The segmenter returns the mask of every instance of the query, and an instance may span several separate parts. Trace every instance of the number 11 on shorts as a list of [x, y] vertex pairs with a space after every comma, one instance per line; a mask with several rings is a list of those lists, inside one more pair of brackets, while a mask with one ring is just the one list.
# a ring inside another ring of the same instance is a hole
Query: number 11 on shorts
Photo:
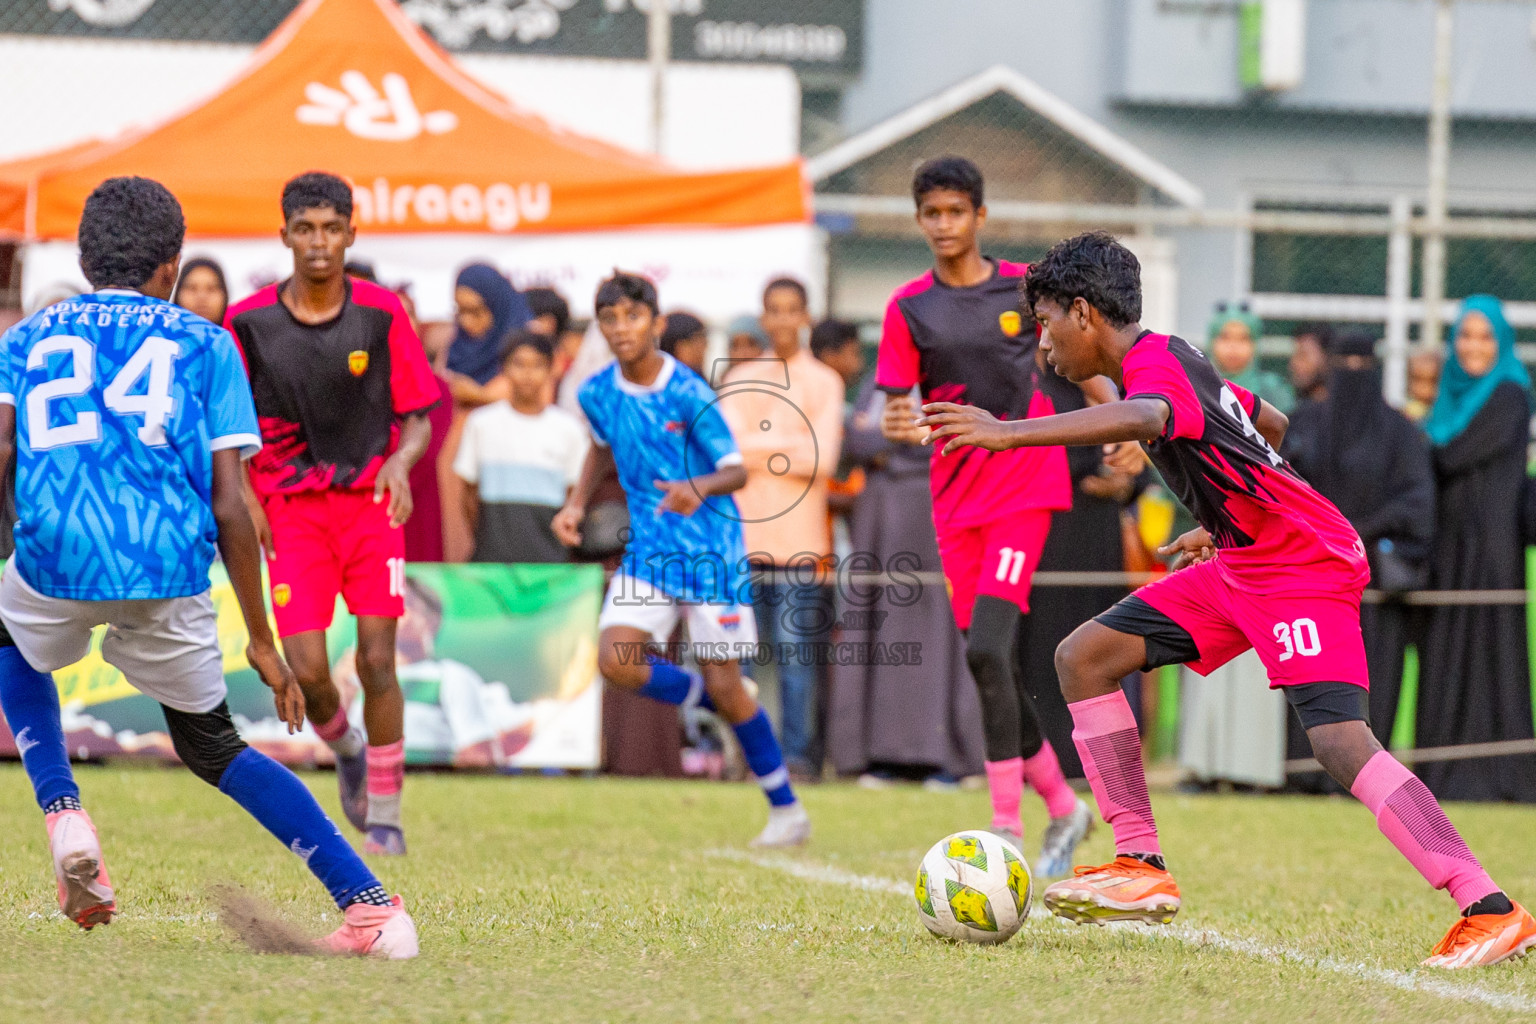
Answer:
[[406, 587], [406, 559], [402, 557], [392, 557], [387, 559], [387, 566], [389, 593], [391, 597], [399, 597], [404, 596]]
[[1281, 663], [1288, 660], [1295, 655], [1314, 656], [1321, 652], [1321, 642], [1315, 622], [1310, 618], [1300, 618], [1291, 623], [1277, 622], [1273, 629], [1275, 639], [1284, 648], [1278, 659]]

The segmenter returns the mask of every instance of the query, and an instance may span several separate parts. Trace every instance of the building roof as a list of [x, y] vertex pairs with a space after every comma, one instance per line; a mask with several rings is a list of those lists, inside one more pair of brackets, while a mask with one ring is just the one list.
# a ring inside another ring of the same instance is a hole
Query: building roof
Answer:
[[1204, 195], [1197, 186], [1155, 158], [1012, 68], [998, 64], [934, 95], [848, 139], [806, 162], [807, 176], [816, 184], [959, 112], [1001, 92], [1060, 129], [1111, 164], [1179, 205], [1196, 208], [1204, 204]]

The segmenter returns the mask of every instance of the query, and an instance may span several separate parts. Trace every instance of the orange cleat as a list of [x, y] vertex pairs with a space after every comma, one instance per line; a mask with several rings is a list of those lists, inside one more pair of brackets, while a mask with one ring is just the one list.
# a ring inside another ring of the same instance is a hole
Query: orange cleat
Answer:
[[1432, 950], [1430, 957], [1422, 962], [1424, 966], [1452, 969], [1496, 964], [1509, 959], [1522, 956], [1536, 945], [1536, 919], [1517, 902], [1509, 914], [1483, 914], [1460, 918]]
[[99, 924], [110, 924], [116, 911], [114, 893], [104, 864], [97, 834], [91, 819], [84, 811], [66, 810], [46, 815], [45, 819], [58, 889], [59, 904], [63, 914], [83, 929], [89, 930]]
[[1171, 874], [1134, 857], [1123, 854], [1107, 865], [1076, 867], [1074, 877], [1051, 884], [1043, 894], [1044, 903], [1052, 913], [1080, 924], [1102, 924], [1119, 921], [1132, 921], [1147, 924], [1166, 924], [1172, 921], [1180, 906], [1179, 890]]

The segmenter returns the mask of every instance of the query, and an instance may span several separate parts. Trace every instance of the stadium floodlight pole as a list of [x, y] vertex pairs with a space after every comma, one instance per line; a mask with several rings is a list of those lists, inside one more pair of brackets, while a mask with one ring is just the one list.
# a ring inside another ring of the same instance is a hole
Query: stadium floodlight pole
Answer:
[[666, 77], [670, 56], [671, 43], [670, 0], [649, 0], [648, 17], [648, 55], [651, 83], [652, 108], [651, 115], [651, 151], [658, 156], [662, 155], [665, 125], [666, 101]]
[[1428, 163], [1423, 256], [1423, 319], [1419, 342], [1422, 347], [1432, 347], [1438, 343], [1443, 324], [1443, 303], [1445, 292], [1445, 261], [1448, 177], [1449, 172], [1454, 13], [1454, 0], [1437, 0], [1435, 7], [1433, 80], [1428, 130]]

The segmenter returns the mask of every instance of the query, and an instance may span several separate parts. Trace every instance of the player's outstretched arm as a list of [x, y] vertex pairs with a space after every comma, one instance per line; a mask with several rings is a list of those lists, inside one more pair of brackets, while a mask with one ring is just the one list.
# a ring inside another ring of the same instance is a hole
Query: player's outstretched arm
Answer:
[[586, 513], [586, 509], [599, 481], [615, 469], [611, 448], [605, 445], [594, 443], [589, 446], [577, 482], [570, 490], [565, 504], [554, 516], [551, 526], [556, 538], [567, 547], [577, 547], [581, 542], [580, 527]]
[[243, 615], [249, 639], [246, 658], [273, 693], [279, 718], [287, 724], [290, 733], [295, 733], [302, 727], [305, 714], [304, 697], [291, 670], [279, 653], [267, 619], [262, 593], [261, 553], [244, 494], [245, 469], [238, 448], [213, 452], [213, 485], [212, 508], [217, 527], [218, 548]]
[[1270, 445], [1274, 449], [1278, 451], [1281, 446], [1289, 424], [1288, 417], [1269, 403], [1261, 400], [1258, 417], [1255, 419], [1254, 426]]
[[985, 410], [975, 406], [946, 403], [929, 403], [923, 406], [924, 417], [918, 421], [918, 426], [933, 428], [924, 444], [944, 443], [942, 454], [948, 454], [961, 447], [969, 445], [996, 451], [1033, 446], [1112, 444], [1127, 441], [1150, 442], [1161, 435], [1169, 415], [1169, 408], [1161, 399], [1135, 398], [1050, 416], [1020, 420], [1001, 421]]
[[[1104, 463], [1113, 469], [1133, 476], [1141, 472], [1146, 463], [1146, 455], [1135, 441], [1106, 444], [1102, 453]], [[1108, 377], [1096, 376], [1078, 384], [1089, 407], [1108, 404], [1120, 400], [1118, 389]]]

